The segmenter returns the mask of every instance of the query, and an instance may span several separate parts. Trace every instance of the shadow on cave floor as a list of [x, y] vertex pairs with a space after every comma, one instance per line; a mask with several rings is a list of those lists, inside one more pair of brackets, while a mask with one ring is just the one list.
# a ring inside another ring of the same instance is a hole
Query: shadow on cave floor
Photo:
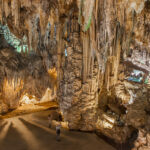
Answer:
[[126, 141], [126, 143], [119, 144], [114, 141], [113, 140], [98, 132], [96, 132], [96, 133], [98, 137], [103, 139], [103, 140], [111, 145], [117, 149], [115, 150], [131, 150], [134, 146], [134, 142], [137, 138], [137, 135], [138, 133], [136, 129], [132, 134], [130, 138]]
[[48, 126], [47, 116], [50, 112], [50, 110], [48, 111], [39, 112], [22, 116], [11, 118], [3, 120], [3, 122], [0, 122], [1, 129], [0, 136], [0, 150], [54, 150], [52, 149], [59, 150], [115, 150], [115, 148], [114, 148], [96, 135], [97, 134], [91, 133], [85, 133], [81, 132], [69, 131], [65, 129], [62, 129], [61, 137], [61, 141], [57, 143], [56, 139], [55, 128], [49, 129]]
[[16, 128], [15, 128], [13, 123], [6, 123], [2, 129], [2, 131], [0, 133], [0, 149], [3, 150], [8, 150], [13, 149], [11, 150], [15, 149], [13, 150], [17, 149], [16, 150], [18, 149], [19, 150], [27, 150], [28, 148], [26, 143], [21, 134], [18, 133]]

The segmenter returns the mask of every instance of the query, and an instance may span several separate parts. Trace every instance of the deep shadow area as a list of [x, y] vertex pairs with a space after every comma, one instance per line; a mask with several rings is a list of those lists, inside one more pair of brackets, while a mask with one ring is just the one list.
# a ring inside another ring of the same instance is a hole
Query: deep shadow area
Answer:
[[19, 134], [17, 130], [13, 125], [13, 123], [11, 123], [10, 128], [9, 126], [8, 132], [6, 136], [3, 140], [2, 142], [1, 140], [0, 146], [0, 150], [17, 150], [15, 149], [22, 150], [28, 150], [28, 148], [27, 144], [22, 137], [23, 136]]
[[7, 124], [7, 122], [3, 123], [5, 124], [0, 125], [0, 133], [3, 129]]
[[101, 138], [105, 141], [111, 145], [117, 149], [115, 150], [130, 150], [134, 147], [134, 143], [137, 138], [138, 134], [138, 131], [136, 130], [135, 129], [131, 136], [125, 143], [119, 144], [117, 143], [113, 140], [107, 137], [103, 134], [99, 133], [101, 132], [96, 132], [96, 135], [100, 138]]

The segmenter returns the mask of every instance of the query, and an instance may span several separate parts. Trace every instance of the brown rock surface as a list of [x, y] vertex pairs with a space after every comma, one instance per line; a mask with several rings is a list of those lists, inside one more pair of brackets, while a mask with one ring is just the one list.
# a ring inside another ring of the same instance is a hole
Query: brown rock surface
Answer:
[[[80, 0], [61, 0], [41, 1], [33, 0], [32, 2], [19, 0], [15, 4], [15, 0], [9, 1], [0, 0], [1, 7], [0, 12], [0, 19], [3, 23], [7, 23], [10, 29], [16, 36], [21, 38], [25, 35], [28, 40], [29, 49], [33, 48], [43, 58], [42, 62], [37, 59], [37, 65], [40, 68], [33, 68], [29, 71], [35, 70], [36, 81], [28, 76], [27, 80], [32, 83], [31, 91], [36, 89], [36, 95], [41, 96], [44, 87], [38, 86], [46, 76], [41, 73], [42, 68], [42, 64], [49, 69], [49, 54], [57, 57], [54, 64], [52, 60], [52, 67], [57, 62], [57, 93], [59, 104], [65, 120], [68, 122], [70, 129], [74, 129], [90, 131], [98, 130], [109, 137], [120, 143], [125, 142], [131, 135], [134, 130], [138, 130], [141, 138], [140, 132], [142, 128], [146, 133], [142, 135], [141, 142], [134, 143], [137, 145], [142, 145], [143, 150], [147, 148], [144, 144], [145, 137], [149, 130], [149, 118], [150, 112], [148, 107], [150, 100], [149, 80], [145, 83], [150, 71], [150, 19], [150, 0], [144, 0], [88, 0], [84, 1]], [[18, 60], [14, 59], [13, 63], [8, 64], [17, 69], [15, 65]], [[8, 58], [7, 54], [3, 53], [4, 58]], [[36, 64], [34, 61], [30, 64]], [[39, 88], [41, 92], [37, 92]]]

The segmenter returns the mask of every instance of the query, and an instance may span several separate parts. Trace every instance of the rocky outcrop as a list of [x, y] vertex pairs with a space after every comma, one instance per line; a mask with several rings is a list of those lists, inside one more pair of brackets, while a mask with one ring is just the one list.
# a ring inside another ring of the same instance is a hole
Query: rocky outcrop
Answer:
[[[23, 95], [28, 94], [30, 98], [30, 96], [36, 96], [35, 101], [40, 101], [40, 100], [44, 95], [47, 89], [49, 88], [53, 89], [54, 86], [56, 86], [56, 77], [54, 78], [52, 73], [49, 73], [50, 70], [46, 70], [48, 69], [43, 62], [43, 60], [41, 56], [33, 52], [28, 54], [24, 53], [17, 53], [14, 48], [10, 46], [4, 38], [0, 38], [3, 39], [1, 44], [0, 45], [1, 49], [0, 50], [0, 71], [1, 69], [0, 76], [0, 85], [1, 83], [0, 90], [0, 114], [8, 112], [9, 109], [14, 109], [18, 107], [20, 102], [19, 102], [23, 96]], [[51, 67], [53, 66], [48, 66]]]
[[[148, 134], [147, 128], [149, 124], [148, 120], [149, 116], [149, 91], [150, 53], [149, 48], [150, 32], [149, 27], [150, 13], [150, 1], [148, 0], [95, 0], [76, 0], [38, 1], [33, 0], [32, 3], [28, 1], [24, 2], [20, 0], [16, 1], [14, 0], [10, 2], [1, 0], [0, 18], [3, 23], [7, 23], [10, 29], [16, 36], [21, 38], [25, 35], [28, 39], [29, 49], [33, 48], [37, 52], [43, 57], [43, 62], [46, 69], [50, 67], [49, 59], [57, 55], [57, 70], [58, 79], [57, 86], [58, 100], [65, 119], [68, 123], [70, 129], [77, 129], [86, 131], [97, 130], [109, 137], [120, 143], [125, 142], [131, 135], [134, 130], [138, 130], [140, 135], [141, 129]], [[56, 55], [55, 47], [51, 50], [50, 48], [53, 42], [57, 45], [57, 53]], [[37, 76], [39, 81], [44, 75], [38, 70]], [[42, 64], [37, 60], [37, 66]], [[29, 75], [27, 80], [32, 81]], [[37, 69], [32, 67], [31, 71]], [[34, 61], [30, 64], [36, 64]], [[33, 86], [31, 91], [36, 87]]]
[[[79, 27], [78, 23], [77, 25], [77, 20], [73, 18], [70, 22], [74, 22], [70, 36], [69, 37], [68, 36], [69, 40], [66, 44], [67, 44], [66, 50], [67, 54], [65, 56], [65, 48], [64, 51], [61, 66], [61, 77], [62, 75], [61, 81], [59, 85], [59, 96], [60, 108], [63, 112], [65, 120], [68, 121], [70, 129], [88, 130], [92, 130], [95, 129], [96, 111], [97, 111], [98, 95], [97, 91], [98, 89], [98, 64], [95, 62], [94, 68], [93, 68], [91, 77], [83, 83], [82, 79], [83, 77], [83, 73], [82, 71], [84, 66], [80, 64], [82, 64], [84, 58], [83, 57], [83, 51], [80, 39], [80, 36], [78, 32]], [[78, 28], [74, 28], [77, 26]]]

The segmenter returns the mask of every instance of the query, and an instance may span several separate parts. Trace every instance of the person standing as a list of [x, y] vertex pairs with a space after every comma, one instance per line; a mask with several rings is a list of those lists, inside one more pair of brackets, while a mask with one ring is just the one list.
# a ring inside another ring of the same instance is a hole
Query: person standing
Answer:
[[61, 128], [61, 123], [57, 123], [59, 124], [56, 124], [56, 140], [59, 141], [60, 141], [60, 134], [61, 130], [60, 132]]
[[49, 129], [50, 127], [51, 129], [52, 122], [51, 115], [49, 113], [48, 118]]

